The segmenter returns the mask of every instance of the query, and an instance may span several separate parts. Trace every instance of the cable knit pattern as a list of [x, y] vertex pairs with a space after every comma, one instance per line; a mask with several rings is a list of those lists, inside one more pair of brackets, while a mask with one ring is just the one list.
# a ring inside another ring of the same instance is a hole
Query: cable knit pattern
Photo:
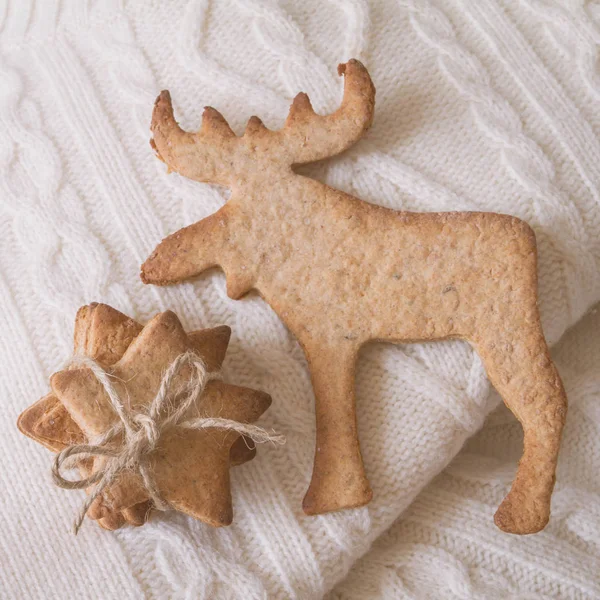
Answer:
[[[255, 293], [238, 303], [227, 298], [223, 275], [217, 272], [169, 289], [141, 285], [138, 267], [162, 237], [219, 209], [229, 192], [167, 173], [148, 145], [152, 104], [160, 88], [172, 90], [177, 117], [188, 130], [198, 126], [203, 105], [217, 106], [239, 134], [253, 113], [273, 129], [283, 125], [292, 96], [306, 90], [319, 114], [336, 110], [342, 93], [336, 65], [354, 56], [367, 64], [378, 91], [375, 124], [365, 139], [340, 157], [301, 168], [301, 172], [373, 203], [404, 210], [486, 210], [516, 214], [535, 228], [539, 247], [540, 306], [546, 334], [554, 345], [600, 296], [600, 120], [594, 108], [598, 95], [598, 11], [588, 2], [543, 0], [390, 0], [266, 1], [252, 0], [138, 2], [9, 0], [0, 12], [0, 188], [1, 192], [0, 281], [1, 315], [0, 376], [5, 408], [0, 426], [1, 484], [0, 597], [14, 598], [286, 598], [447, 597], [597, 597], [600, 593], [592, 568], [600, 557], [597, 429], [598, 347], [590, 331], [600, 326], [596, 317], [563, 340], [557, 352], [572, 402], [552, 519], [547, 533], [527, 538], [507, 537], [492, 526], [493, 510], [508, 490], [520, 451], [519, 425], [506, 410], [497, 411], [452, 464], [434, 480], [499, 403], [477, 355], [463, 342], [393, 346], [373, 343], [361, 351], [357, 374], [359, 436], [375, 500], [365, 508], [309, 518], [302, 514], [301, 501], [310, 478], [314, 448], [314, 401], [302, 350], [270, 308]], [[230, 381], [270, 392], [274, 403], [259, 424], [285, 433], [288, 443], [282, 448], [261, 447], [255, 461], [231, 472], [235, 518], [230, 528], [213, 529], [179, 514], [160, 514], [144, 527], [109, 534], [87, 524], [76, 539], [68, 530], [80, 499], [49, 484], [50, 455], [17, 433], [14, 423], [22, 409], [47, 391], [48, 376], [68, 357], [75, 309], [91, 301], [104, 301], [142, 321], [168, 307], [180, 314], [187, 328], [229, 324], [234, 332], [223, 375]]]
[[[442, 71], [471, 104], [475, 123], [498, 149], [509, 174], [514, 177], [534, 200], [531, 224], [537, 223], [545, 232], [549, 227], [560, 228], [561, 232], [550, 230], [549, 235], [559, 251], [564, 263], [562, 268], [566, 289], [577, 290], [576, 299], [569, 299], [569, 306], [564, 318], [573, 320], [573, 311], [578, 318], [585, 309], [588, 291], [597, 287], [593, 257], [585, 228], [577, 206], [571, 199], [560, 191], [554, 183], [554, 171], [552, 163], [544, 154], [540, 147], [525, 135], [519, 115], [493, 87], [488, 73], [476, 56], [464, 49], [455, 34], [450, 22], [440, 10], [422, 0], [399, 3], [407, 6], [411, 12], [411, 22], [422, 37], [440, 52], [439, 64]], [[575, 264], [581, 264], [581, 273], [571, 267]]]
[[[568, 2], [566, 7], [562, 3], [537, 0], [523, 0], [525, 5], [539, 18], [555, 44], [565, 53], [568, 58], [576, 60], [579, 68], [581, 77], [592, 93], [600, 97], [600, 75], [598, 71], [600, 36], [600, 31], [597, 20], [597, 7], [590, 3], [577, 0]], [[596, 20], [591, 14], [596, 11]]]

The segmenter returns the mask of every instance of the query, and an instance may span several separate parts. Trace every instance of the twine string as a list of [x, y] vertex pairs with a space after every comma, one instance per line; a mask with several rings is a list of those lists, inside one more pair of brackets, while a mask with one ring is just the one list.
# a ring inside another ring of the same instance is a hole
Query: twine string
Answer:
[[[250, 438], [256, 443], [284, 443], [285, 439], [282, 435], [271, 433], [257, 426], [219, 417], [203, 417], [184, 419], [186, 413], [202, 395], [208, 383], [221, 377], [219, 372], [209, 372], [203, 360], [195, 353], [189, 351], [180, 355], [170, 364], [163, 377], [156, 395], [148, 407], [137, 412], [130, 411], [122, 400], [111, 380], [113, 376], [92, 359], [82, 355], [76, 355], [71, 363], [88, 367], [102, 386], [119, 420], [105, 432], [83, 444], [75, 444], [64, 449], [56, 455], [52, 469], [53, 482], [59, 487], [72, 490], [91, 487], [91, 492], [81, 508], [74, 523], [74, 534], [78, 532], [91, 505], [115, 480], [122, 471], [129, 470], [139, 473], [148, 494], [157, 509], [166, 510], [171, 507], [161, 495], [149, 466], [149, 456], [155, 448], [164, 431], [174, 426], [197, 430], [213, 428], [236, 432]], [[72, 469], [81, 459], [105, 457], [104, 464], [88, 477], [75, 480], [67, 479], [63, 476], [63, 469]], [[183, 386], [175, 386], [175, 380], [185, 367], [189, 367], [192, 372]]]

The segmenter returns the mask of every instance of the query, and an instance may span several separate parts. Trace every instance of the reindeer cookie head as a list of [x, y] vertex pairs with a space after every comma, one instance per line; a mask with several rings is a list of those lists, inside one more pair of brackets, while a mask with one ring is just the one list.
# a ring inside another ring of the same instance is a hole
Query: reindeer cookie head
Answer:
[[344, 96], [340, 108], [331, 115], [323, 116], [315, 114], [307, 94], [299, 93], [294, 100], [284, 127], [278, 131], [269, 131], [257, 116], [250, 117], [244, 135], [239, 137], [234, 134], [224, 117], [212, 107], [205, 107], [200, 132], [194, 133], [183, 131], [175, 121], [169, 91], [163, 91], [156, 100], [151, 127], [153, 135], [152, 145], [158, 155], [173, 171], [197, 181], [215, 183], [228, 187], [240, 187], [257, 174], [263, 179], [265, 171], [274, 172], [289, 169], [291, 165], [311, 162], [338, 154], [355, 143], [371, 125], [374, 111], [375, 89], [367, 71], [359, 61], [352, 60], [338, 67], [338, 73], [345, 76]]

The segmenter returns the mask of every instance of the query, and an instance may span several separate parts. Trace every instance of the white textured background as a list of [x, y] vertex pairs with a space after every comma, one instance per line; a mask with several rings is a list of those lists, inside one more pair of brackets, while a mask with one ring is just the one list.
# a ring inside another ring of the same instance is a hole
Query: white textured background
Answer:
[[[480, 361], [465, 343], [400, 346], [371, 345], [361, 353], [357, 382], [359, 427], [364, 458], [376, 498], [367, 508], [314, 518], [303, 517], [300, 503], [310, 477], [314, 436], [313, 398], [306, 366], [298, 346], [270, 309], [254, 295], [238, 303], [226, 298], [223, 276], [215, 271], [192, 283], [164, 289], [141, 285], [138, 267], [163, 236], [216, 210], [225, 200], [224, 191], [169, 175], [148, 145], [151, 106], [159, 89], [170, 88], [182, 126], [197, 128], [204, 104], [219, 108], [239, 134], [253, 113], [274, 129], [283, 123], [290, 100], [300, 90], [308, 92], [318, 112], [334, 111], [342, 93], [335, 66], [353, 56], [365, 62], [377, 88], [376, 122], [367, 137], [346, 154], [302, 171], [375, 204], [414, 210], [488, 210], [516, 214], [536, 229], [540, 258], [540, 303], [546, 335], [553, 345], [600, 299], [600, 66], [600, 6], [581, 0], [451, 0], [155, 1], [120, 2], [3, 0], [0, 4], [0, 332], [0, 381], [3, 404], [0, 435], [0, 598], [317, 598], [329, 593], [331, 598], [600, 598], [600, 316], [592, 313], [556, 347], [571, 404], [550, 526], [541, 534], [521, 539], [498, 532], [491, 517], [509, 486], [520, 452], [520, 429], [507, 410], [499, 408], [444, 472], [436, 478], [500, 401], [488, 386]], [[75, 309], [91, 301], [103, 301], [142, 321], [166, 307], [175, 310], [189, 328], [227, 323], [235, 331], [224, 372], [230, 381], [267, 390], [275, 401], [262, 422], [287, 434], [284, 448], [261, 448], [257, 460], [233, 472], [235, 524], [217, 531], [180, 515], [160, 515], [142, 529], [106, 533], [89, 523], [76, 539], [67, 532], [81, 496], [53, 488], [48, 477], [50, 454], [16, 432], [16, 415], [48, 390], [47, 378], [69, 355]]]

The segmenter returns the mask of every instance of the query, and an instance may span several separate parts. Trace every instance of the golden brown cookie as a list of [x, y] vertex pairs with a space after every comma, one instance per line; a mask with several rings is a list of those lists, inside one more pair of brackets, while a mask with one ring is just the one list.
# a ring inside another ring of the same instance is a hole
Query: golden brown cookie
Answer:
[[[108, 305], [93, 303], [80, 308], [76, 316], [74, 331], [74, 354], [81, 353], [107, 366], [113, 363], [124, 351], [143, 327], [137, 323]], [[51, 392], [23, 412], [16, 423], [21, 432], [55, 452], [59, 451], [69, 445], [82, 443], [85, 439], [81, 431], [55, 396]], [[136, 524], [123, 515], [118, 515], [111, 509], [107, 509], [98, 517], [100, 525], [107, 529], [116, 529], [126, 522]], [[80, 463], [79, 468], [83, 476], [90, 476], [90, 461]], [[150, 510], [150, 504], [146, 501], [139, 509], [147, 514]]]
[[[81, 308], [76, 315], [74, 334], [74, 352], [83, 354], [93, 359], [106, 368], [121, 358], [125, 350], [142, 329], [141, 325], [108, 305], [93, 303]], [[17, 424], [21, 432], [55, 452], [59, 452], [67, 446], [85, 442], [85, 436], [53, 393], [49, 393], [24, 411], [19, 417]], [[224, 359], [231, 332], [228, 326], [192, 332], [189, 336], [197, 352], [202, 356], [210, 370], [219, 370]], [[139, 506], [131, 506], [124, 510], [122, 515], [115, 514], [115, 510], [103, 503], [103, 499], [99, 496], [87, 515], [99, 521], [100, 526], [112, 530], [118, 528], [125, 522], [134, 525], [141, 525], [152, 509], [147, 497], [140, 500]], [[231, 465], [236, 466], [252, 459], [256, 452], [252, 441], [241, 438], [233, 444], [231, 451]], [[91, 474], [91, 462], [87, 461], [80, 464], [80, 470], [85, 478]]]
[[142, 281], [164, 286], [195, 276], [214, 266], [221, 266], [226, 275], [228, 295], [235, 299], [256, 288], [299, 340], [308, 358], [316, 399], [317, 438], [313, 476], [303, 504], [306, 513], [315, 514], [366, 504], [373, 496], [365, 474], [357, 437], [354, 394], [355, 363], [360, 346], [371, 340], [410, 342], [459, 338], [470, 341], [483, 359], [490, 379], [525, 428], [525, 449], [513, 487], [496, 514], [497, 526], [512, 533], [530, 533], [542, 529], [548, 521], [558, 450], [567, 407], [564, 389], [545, 342], [537, 308], [536, 244], [532, 228], [515, 217], [490, 213], [414, 213], [375, 206], [293, 172], [292, 166], [333, 156], [358, 141], [373, 121], [375, 90], [365, 67], [354, 59], [337, 69], [345, 76], [343, 100], [339, 109], [327, 117], [315, 114], [305, 93], [295, 97], [283, 129], [269, 132], [256, 116], [250, 119], [243, 137], [236, 137], [218, 111], [206, 107], [199, 133], [184, 132], [175, 121], [169, 92], [162, 92], [156, 101], [152, 120], [153, 148], [169, 169], [197, 181], [217, 183], [231, 188], [231, 199], [218, 212], [166, 238], [142, 266]]
[[[229, 473], [232, 445], [241, 437], [238, 432], [216, 428], [197, 430], [175, 426], [163, 432], [155, 450], [148, 455], [147, 462], [161, 496], [170, 506], [214, 526], [228, 525], [232, 519], [232, 512]], [[185, 332], [175, 314], [168, 311], [155, 316], [129, 346], [119, 361], [112, 366], [111, 371], [113, 385], [129, 411], [138, 412], [150, 404], [158, 392], [165, 370], [180, 356], [196, 349], [194, 342]], [[51, 385], [54, 393], [88, 439], [103, 434], [118, 420], [104, 389], [89, 368], [62, 370], [51, 377]], [[218, 417], [244, 423], [254, 422], [270, 406], [271, 398], [265, 393], [226, 384], [220, 381], [210, 381], [198, 402], [185, 415], [185, 420], [202, 417]], [[129, 509], [148, 498], [148, 493], [138, 472], [124, 471], [103, 495], [105, 504], [117, 510]], [[183, 369], [178, 376], [179, 385], [189, 380], [190, 372]], [[103, 459], [97, 458], [94, 463], [94, 471], [103, 464]], [[102, 514], [103, 505], [93, 507]]]
[[[79, 308], [76, 316], [74, 331], [74, 354], [82, 354], [95, 360], [103, 366], [109, 366], [121, 357], [125, 350], [142, 329], [141, 325], [108, 305], [95, 303]], [[20, 415], [17, 424], [21, 432], [54, 451], [59, 451], [68, 445], [82, 442], [84, 438], [80, 430], [54, 395], [50, 393], [28, 408]]]

